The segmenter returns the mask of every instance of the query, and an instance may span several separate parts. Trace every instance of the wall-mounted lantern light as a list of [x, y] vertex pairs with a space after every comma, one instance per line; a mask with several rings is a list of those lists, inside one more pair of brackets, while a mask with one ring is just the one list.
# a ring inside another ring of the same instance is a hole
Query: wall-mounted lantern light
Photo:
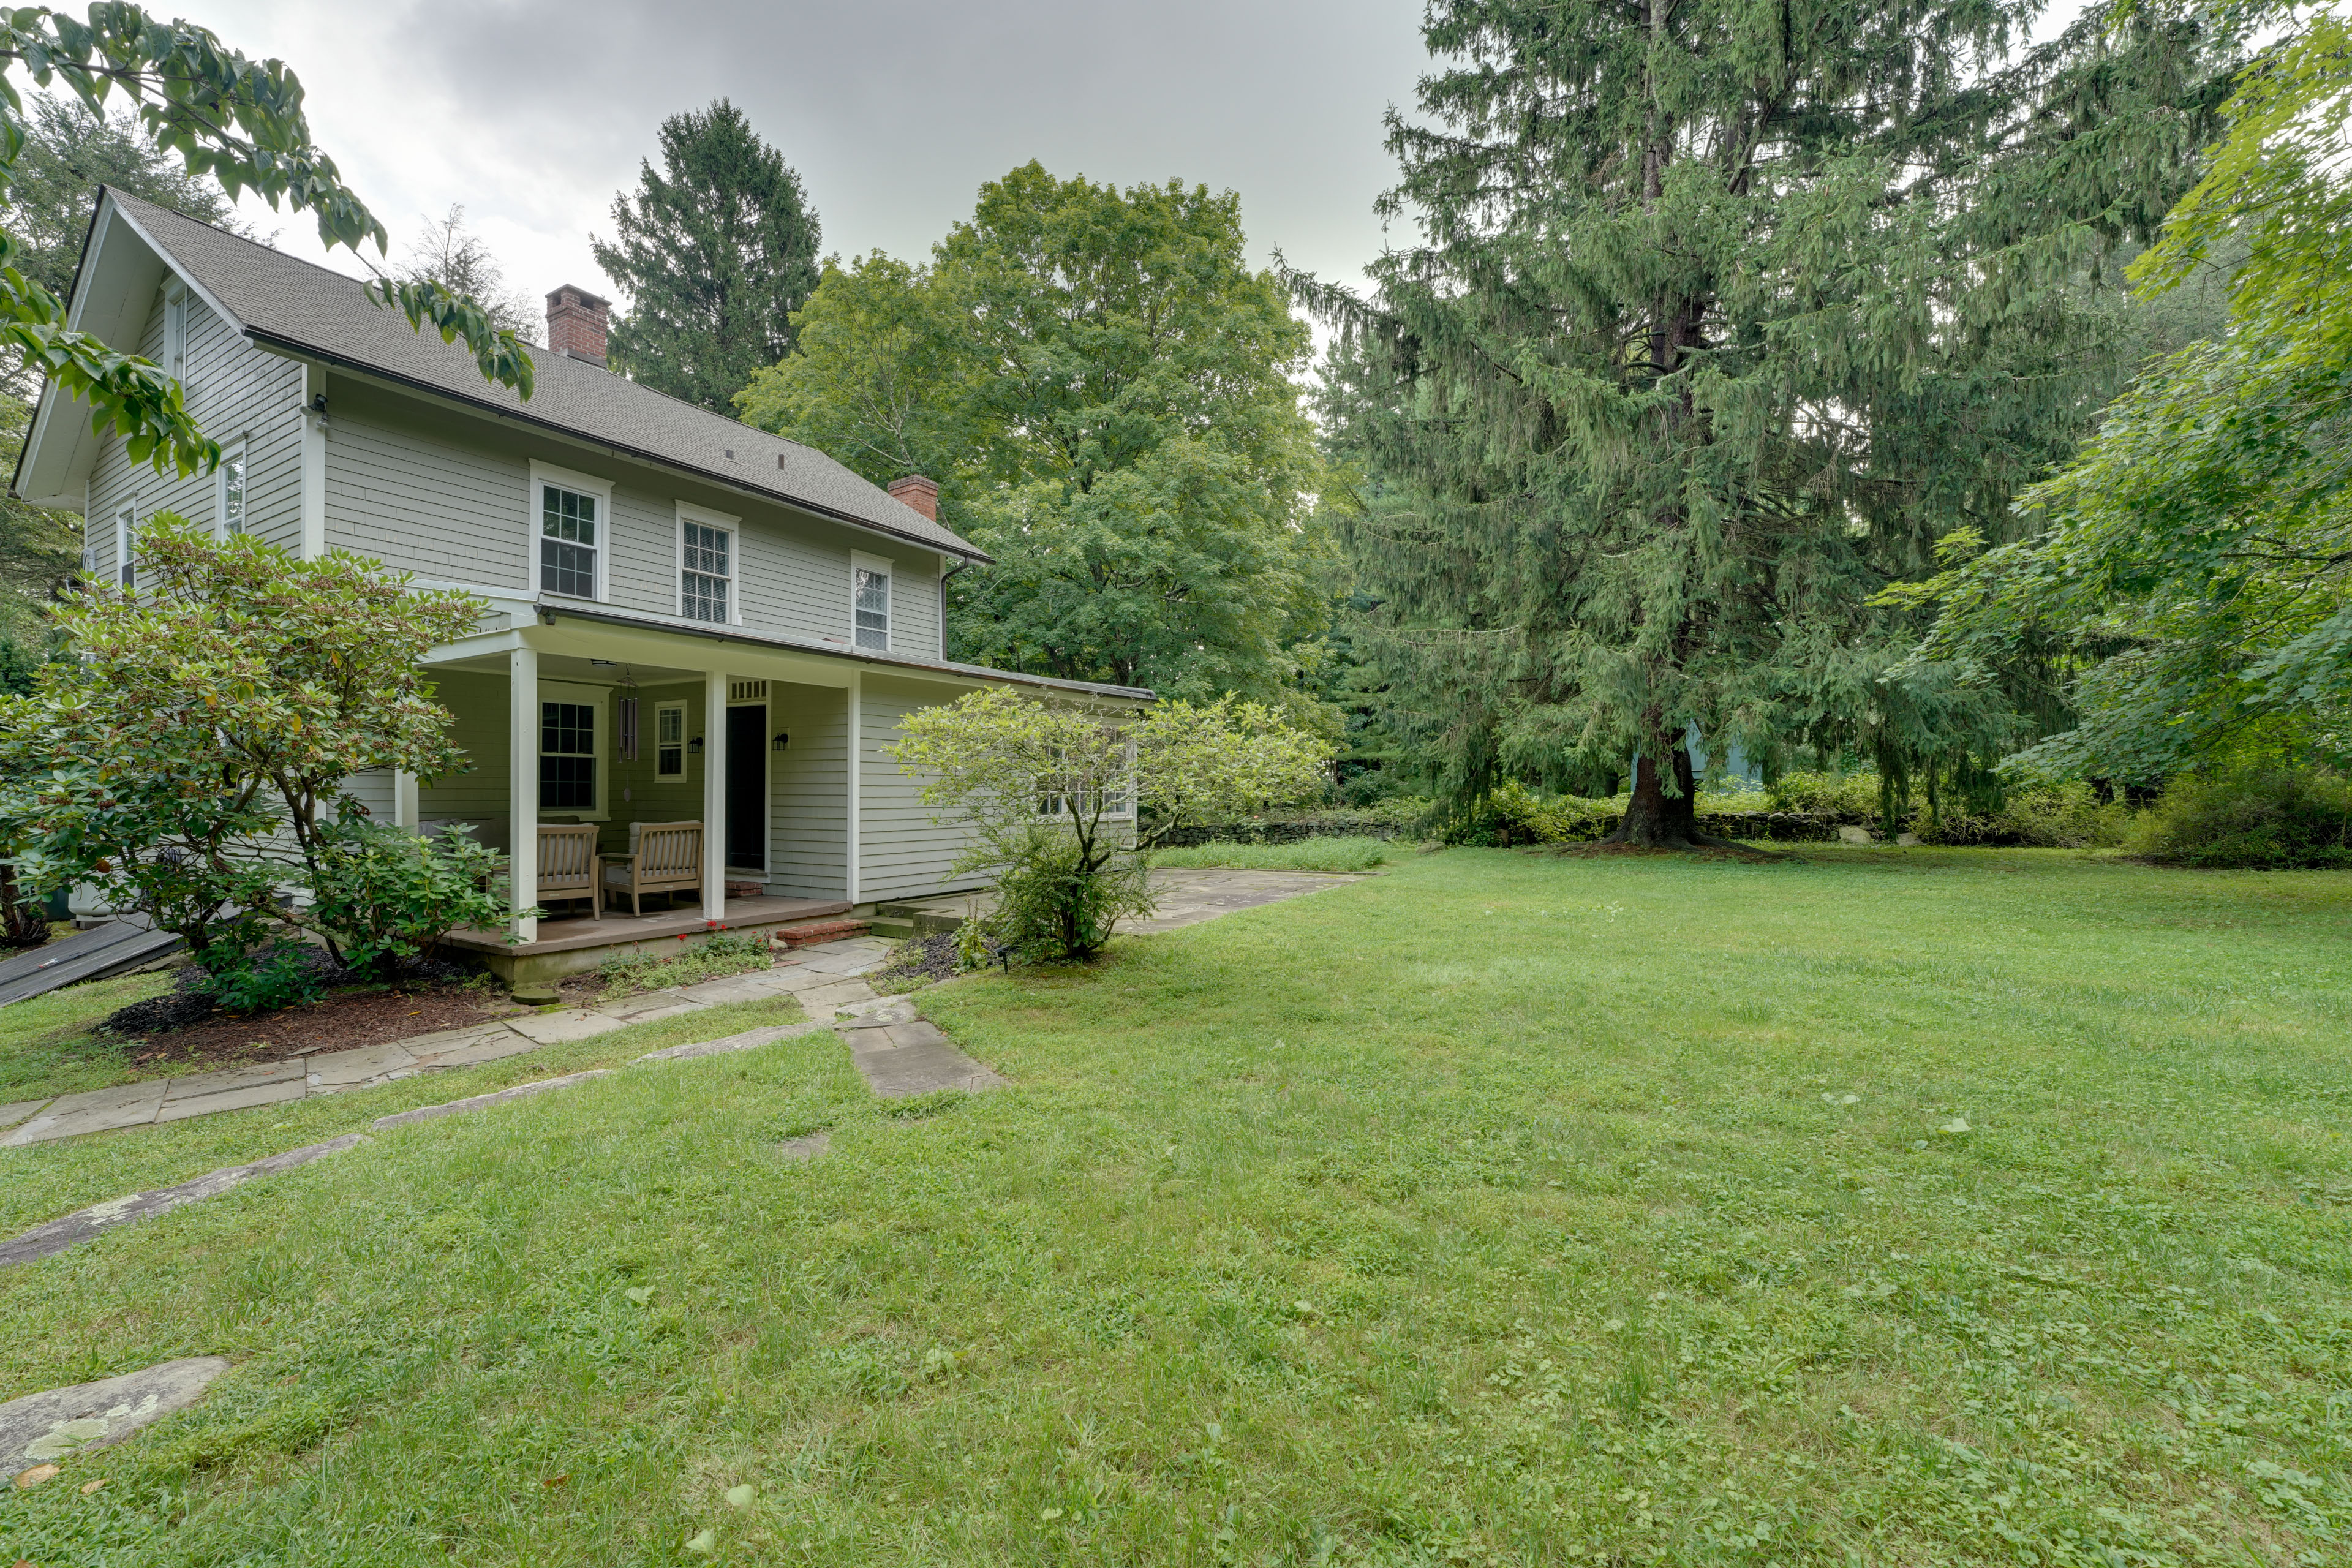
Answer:
[[688, 749], [691, 752], [699, 753], [704, 751], [704, 737], [697, 735], [688, 742]]
[[787, 731], [779, 731], [773, 738], [773, 750], [781, 753], [788, 749], [790, 736]]

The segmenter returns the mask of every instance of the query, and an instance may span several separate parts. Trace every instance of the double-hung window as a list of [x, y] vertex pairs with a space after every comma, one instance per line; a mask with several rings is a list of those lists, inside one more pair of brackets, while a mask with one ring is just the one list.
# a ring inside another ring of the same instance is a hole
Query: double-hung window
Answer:
[[124, 507], [115, 516], [115, 552], [116, 574], [121, 585], [126, 588], [135, 588], [135, 570], [133, 557], [135, 529], [135, 515], [132, 507]]
[[739, 517], [677, 500], [677, 613], [682, 618], [719, 624], [740, 624], [742, 609], [740, 601], [741, 548]]
[[244, 444], [238, 443], [225, 448], [221, 463], [215, 473], [215, 494], [216, 536], [223, 538], [245, 531], [247, 503], [247, 458]]
[[584, 702], [542, 700], [539, 805], [542, 810], [593, 812], [596, 807], [596, 708]]
[[530, 464], [530, 523], [532, 538], [532, 580], [539, 593], [588, 600], [603, 600], [607, 587], [607, 553], [612, 525], [613, 489], [610, 481], [535, 461]]
[[680, 780], [686, 777], [686, 705], [681, 702], [666, 702], [656, 705], [656, 778], [663, 780]]
[[730, 531], [690, 521], [681, 521], [680, 615], [686, 618], [724, 624], [730, 620], [733, 549]]
[[859, 553], [853, 553], [853, 610], [855, 647], [886, 652], [889, 649], [890, 593], [890, 570], [888, 562]]

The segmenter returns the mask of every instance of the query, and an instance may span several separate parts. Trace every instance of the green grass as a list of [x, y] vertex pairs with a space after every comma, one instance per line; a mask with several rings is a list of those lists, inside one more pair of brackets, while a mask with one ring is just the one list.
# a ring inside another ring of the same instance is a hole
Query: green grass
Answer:
[[[35, 1563], [2326, 1563], [2352, 1556], [2351, 879], [2325, 874], [2181, 874], [2059, 852], [1822, 851], [1767, 864], [1457, 852], [1403, 859], [1391, 874], [1138, 942], [1086, 971], [974, 979], [920, 994], [922, 1006], [1017, 1088], [881, 1107], [824, 1033], [738, 1057], [637, 1069], [497, 1112], [403, 1128], [346, 1154], [6, 1273], [0, 1395], [210, 1352], [239, 1363], [203, 1405], [33, 1491], [0, 1494], [0, 1542]], [[0, 1230], [487, 1085], [483, 1074], [0, 1154]], [[496, 1067], [529, 1078], [740, 1025], [711, 1014]], [[772, 1145], [823, 1128], [831, 1152], [797, 1166]]]
[[1160, 849], [1150, 855], [1153, 866], [1181, 868], [1228, 868], [1327, 872], [1358, 872], [1381, 866], [1412, 851], [1372, 837], [1327, 837], [1286, 843], [1255, 844], [1221, 841], [1197, 846]]
[[167, 973], [151, 973], [75, 985], [0, 1008], [0, 1104], [97, 1089], [148, 1075], [133, 1061], [134, 1042], [92, 1034], [93, 1026], [118, 1009], [171, 990], [173, 976]]

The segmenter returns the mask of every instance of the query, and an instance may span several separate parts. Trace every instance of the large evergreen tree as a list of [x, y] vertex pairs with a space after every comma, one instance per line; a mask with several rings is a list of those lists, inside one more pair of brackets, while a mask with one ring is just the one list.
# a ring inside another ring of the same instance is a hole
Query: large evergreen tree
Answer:
[[645, 162], [635, 194], [621, 193], [613, 205], [615, 238], [591, 240], [597, 263], [626, 298], [626, 310], [612, 325], [608, 349], [612, 364], [645, 385], [731, 416], [731, 400], [758, 370], [783, 357], [794, 342], [791, 316], [816, 288], [820, 226], [797, 174], [753, 132], [746, 117], [723, 97], [704, 112], [685, 112], [667, 120], [659, 131], [662, 173]]
[[2194, 26], [2143, 11], [2119, 23], [2095, 12], [2051, 46], [2014, 52], [2036, 0], [1436, 0], [1425, 27], [1432, 51], [1454, 62], [1423, 82], [1424, 122], [1391, 121], [1403, 176], [1386, 208], [1419, 222], [1423, 243], [1381, 259], [1371, 300], [1298, 281], [1344, 331], [1329, 379], [1328, 422], [1337, 447], [1410, 501], [1362, 513], [1349, 540], [1390, 621], [1379, 654], [1408, 725], [1445, 762], [1451, 794], [1471, 799], [1506, 772], [1612, 777], [1637, 757], [1625, 840], [1693, 843], [1691, 731], [1776, 765], [1802, 748], [1873, 753], [1893, 777], [1922, 763], [1961, 769], [2005, 742], [2017, 720], [1999, 693], [1948, 680], [1888, 681], [1906, 629], [1872, 598], [1956, 531], [2005, 531], [2013, 490], [2065, 455], [2130, 366], [2126, 318], [2104, 286], [2110, 248], [2147, 235], [2181, 190], [2220, 93], [2210, 45]]
[[1313, 496], [1320, 473], [1297, 382], [1311, 341], [1273, 274], [1249, 265], [1237, 197], [1173, 182], [1127, 188], [1054, 176], [1034, 162], [983, 187], [972, 218], [957, 226], [922, 268], [876, 257], [828, 273], [800, 322], [803, 351], [759, 376], [740, 401], [746, 421], [816, 445], [878, 481], [917, 471], [940, 481], [942, 519], [990, 551], [996, 563], [956, 577], [952, 628], [959, 655], [1054, 677], [1149, 685], [1169, 696], [1207, 700], [1230, 691], [1321, 717], [1299, 689], [1300, 637], [1318, 620], [1323, 596], [1311, 571]]

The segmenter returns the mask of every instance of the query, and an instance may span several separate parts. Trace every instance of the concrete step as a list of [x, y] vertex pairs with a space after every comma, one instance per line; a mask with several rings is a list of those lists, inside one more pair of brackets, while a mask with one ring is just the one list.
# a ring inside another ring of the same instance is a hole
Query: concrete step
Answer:
[[920, 927], [920, 920], [908, 920], [878, 916], [867, 922], [871, 935], [897, 940], [902, 940], [916, 934]]

